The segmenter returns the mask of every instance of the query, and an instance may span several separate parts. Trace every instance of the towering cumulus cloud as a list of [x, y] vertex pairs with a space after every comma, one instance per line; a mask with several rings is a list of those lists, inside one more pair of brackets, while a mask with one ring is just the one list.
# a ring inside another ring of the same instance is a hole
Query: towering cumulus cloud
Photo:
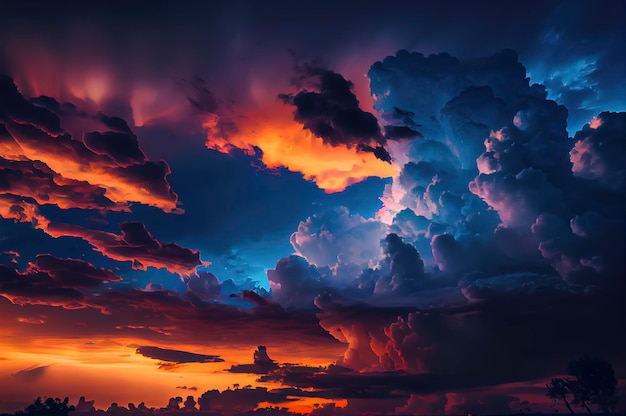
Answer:
[[[431, 240], [433, 260], [442, 271], [469, 271], [484, 252], [495, 249], [505, 255], [497, 261], [507, 267], [541, 263], [538, 246], [551, 230], [561, 229], [561, 237], [574, 234], [573, 240], [590, 239], [584, 227], [622, 221], [616, 213], [622, 205], [618, 196], [623, 189], [623, 179], [617, 166], [624, 153], [618, 131], [623, 131], [623, 116], [616, 113], [602, 113], [572, 139], [567, 136], [567, 110], [549, 99], [543, 86], [529, 83], [524, 66], [519, 63], [515, 51], [506, 50], [489, 57], [461, 61], [447, 54], [429, 55], [401, 51], [372, 65], [369, 74], [376, 107], [386, 122], [395, 126], [411, 128], [418, 126], [424, 138], [413, 142], [407, 152], [409, 160], [384, 195], [385, 206], [378, 215], [421, 249], [425, 238]], [[541, 251], [563, 275], [568, 268], [581, 269], [580, 261], [565, 261], [556, 247], [563, 244], [545, 242]], [[584, 261], [586, 268], [594, 268], [592, 259], [605, 257], [592, 255]], [[596, 261], [595, 270], [602, 268]], [[572, 241], [567, 246], [579, 244]]]
[[[412, 139], [389, 147], [392, 158], [403, 166], [386, 190], [377, 220], [362, 220], [342, 210], [317, 214], [302, 223], [290, 242], [311, 264], [299, 257], [283, 259], [268, 273], [277, 302], [288, 305], [307, 304], [314, 293], [321, 326], [349, 346], [339, 364], [361, 371], [430, 374], [438, 376], [435, 390], [445, 391], [464, 384], [485, 385], [549, 376], [566, 364], [563, 357], [584, 351], [615, 358], [626, 344], [626, 338], [610, 329], [623, 324], [623, 305], [615, 293], [624, 289], [624, 219], [625, 203], [623, 170], [626, 130], [624, 113], [601, 113], [572, 138], [567, 135], [567, 109], [548, 98], [544, 86], [529, 83], [525, 69], [514, 51], [506, 50], [486, 58], [461, 60], [446, 54], [426, 55], [401, 51], [371, 66], [369, 73], [376, 109], [386, 124], [384, 131], [415, 132]], [[325, 272], [324, 266], [336, 267], [346, 258], [369, 268], [352, 270], [338, 279], [337, 269]], [[351, 242], [352, 234], [377, 240], [381, 250], [366, 263], [365, 258], [375, 251], [360, 240]], [[576, 322], [592, 322], [588, 329], [596, 335], [581, 338], [576, 335]], [[611, 345], [594, 343], [594, 337], [609, 337]], [[402, 409], [417, 405], [416, 397], [412, 397]], [[518, 365], [532, 356], [533, 365]], [[360, 233], [366, 226], [375, 233]], [[437, 407], [446, 405], [438, 398]], [[346, 245], [357, 249], [347, 252]]]

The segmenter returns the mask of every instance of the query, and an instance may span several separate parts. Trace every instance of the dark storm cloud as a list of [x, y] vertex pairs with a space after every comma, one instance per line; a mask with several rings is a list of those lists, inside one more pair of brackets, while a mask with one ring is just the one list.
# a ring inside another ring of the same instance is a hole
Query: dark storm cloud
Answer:
[[[550, 273], [537, 255], [539, 250], [563, 277], [580, 283], [607, 284], [608, 275], [618, 276], [622, 269], [612, 248], [591, 237], [590, 229], [617, 230], [606, 235], [612, 247], [622, 247], [624, 238], [618, 211], [622, 208], [619, 179], [596, 176], [591, 165], [612, 173], [623, 154], [617, 138], [623, 128], [619, 113], [605, 113], [578, 135], [574, 150], [567, 134], [567, 109], [548, 99], [544, 86], [529, 83], [525, 70], [514, 51], [506, 50], [485, 58], [460, 60], [446, 54], [426, 56], [402, 51], [373, 65], [370, 71], [376, 107], [382, 112], [383, 118], [400, 119], [408, 126], [420, 125], [427, 139], [413, 142], [397, 184], [405, 196], [395, 202], [413, 211], [414, 218], [405, 212], [395, 223], [405, 238], [423, 248], [422, 238], [430, 234], [434, 262], [447, 274], [475, 271], [484, 276], [521, 270]], [[571, 223], [556, 234], [544, 236], [531, 235], [541, 227], [533, 225], [542, 215], [554, 222]], [[607, 189], [592, 186], [577, 177], [598, 181]], [[600, 154], [595, 143], [613, 149]], [[431, 219], [428, 225], [415, 222], [421, 216]], [[597, 132], [602, 126], [602, 117], [607, 118], [607, 128], [601, 133]], [[495, 259], [488, 254], [495, 251], [503, 254]], [[448, 74], [441, 79], [439, 73]]]
[[385, 136], [390, 139], [411, 138], [416, 138], [423, 137], [419, 132], [407, 126], [393, 126], [387, 125], [389, 126], [384, 126]]
[[408, 414], [445, 414], [446, 405], [448, 401], [445, 394], [432, 394], [428, 395], [416, 394], [412, 394], [407, 401], [405, 405], [396, 409], [396, 413], [399, 415]]
[[87, 147], [96, 153], [101, 154], [105, 154], [109, 156], [118, 163], [122, 165], [127, 165], [135, 163], [142, 163], [146, 161], [146, 157], [139, 148], [137, 139], [134, 135], [115, 132], [107, 132], [103, 133], [95, 132], [89, 132], [84, 135], [83, 140]]
[[[279, 98], [288, 104], [295, 106], [294, 119], [304, 124], [304, 128], [333, 145], [356, 146], [358, 150], [372, 152], [381, 160], [391, 162], [391, 158], [383, 146], [385, 142], [376, 118], [373, 114], [363, 111], [359, 106], [359, 102], [352, 91], [353, 85], [340, 74], [328, 69], [307, 66], [301, 70], [303, 79], [313, 79], [320, 83], [315, 82], [316, 91], [311, 91], [306, 88], [295, 94], [280, 94]], [[372, 147], [373, 142], [378, 145]]]
[[329, 143], [335, 145], [341, 144], [348, 145], [353, 145], [369, 139], [376, 141], [381, 140], [382, 136], [375, 116], [360, 109], [358, 100], [351, 90], [353, 85], [341, 75], [330, 70], [318, 68], [307, 68], [306, 76], [319, 78], [319, 92], [305, 90], [293, 95], [281, 95], [280, 98], [296, 107], [294, 115], [296, 120], [302, 122], [306, 128]]
[[272, 298], [277, 302], [287, 308], [299, 309], [302, 308], [311, 308], [313, 305], [313, 298], [319, 293], [323, 286], [322, 280], [322, 276], [318, 270], [314, 265], [310, 265], [305, 259], [299, 256], [293, 255], [289, 257], [281, 259], [277, 262], [275, 268], [267, 271], [268, 278], [272, 292]]
[[254, 388], [247, 388], [221, 391], [217, 390], [211, 390], [204, 392], [198, 399], [198, 403], [201, 411], [219, 411], [226, 415], [232, 415], [245, 414], [252, 411], [262, 402], [268, 402], [273, 404], [286, 402], [296, 400], [288, 397], [288, 393], [277, 390], [269, 390], [264, 387], [258, 387]]
[[171, 272], [186, 275], [195, 271], [196, 267], [202, 265], [199, 251], [188, 249], [173, 243], [162, 243], [155, 239], [146, 229], [144, 224], [136, 222], [125, 222], [120, 224], [120, 235], [103, 231], [89, 229], [75, 225], [59, 223], [50, 223], [47, 228], [47, 232], [55, 236], [71, 236], [81, 238], [88, 242], [97, 251], [110, 258], [120, 261], [131, 261], [133, 268], [143, 270], [150, 266], [158, 268], [164, 268]]
[[395, 292], [400, 293], [409, 293], [414, 291], [418, 288], [423, 287], [425, 278], [424, 273], [424, 263], [416, 249], [411, 245], [403, 242], [401, 238], [397, 235], [392, 233], [386, 236], [381, 243], [383, 252], [386, 256], [384, 261], [389, 263], [390, 273], [378, 280], [374, 289], [375, 293]]
[[39, 271], [36, 267], [32, 267], [23, 273], [6, 266], [0, 265], [0, 294], [9, 299], [12, 303], [21, 305], [26, 304], [31, 304], [54, 305], [69, 308], [80, 308], [84, 297], [80, 291], [70, 286], [64, 286], [58, 282], [45, 272]]
[[25, 305], [52, 305], [71, 309], [84, 307], [87, 294], [92, 290], [100, 288], [104, 282], [118, 282], [123, 280], [111, 271], [103, 268], [98, 268], [89, 263], [82, 260], [58, 258], [47, 254], [36, 255], [36, 263], [30, 264], [26, 270], [22, 272], [6, 266], [0, 266], [0, 293], [16, 304]]
[[569, 282], [609, 287], [623, 287], [624, 283], [623, 279], [624, 271], [623, 253], [626, 245], [624, 237], [624, 218], [610, 218], [593, 211], [589, 211], [570, 220], [569, 224], [558, 217], [541, 214], [531, 228], [536, 238], [540, 240], [539, 249], [544, 258], [548, 260], [564, 279]]
[[[270, 358], [268, 354], [266, 346], [258, 346], [253, 355], [254, 359], [254, 363], [250, 364], [240, 364], [234, 365], [227, 371], [233, 373], [257, 374], [262, 375], [257, 381], [262, 382], [270, 382], [279, 381], [283, 379], [286, 373], [313, 374], [324, 370], [324, 367], [314, 367], [303, 364], [299, 364], [287, 363], [279, 364]], [[308, 394], [301, 391], [294, 391], [291, 395], [307, 397], [322, 397], [312, 393]], [[289, 387], [279, 389], [288, 394]]]
[[[464, 291], [480, 301], [466, 305], [434, 307], [405, 315], [399, 309], [369, 308], [352, 309], [319, 304], [324, 311], [320, 316], [321, 324], [332, 331], [345, 331], [345, 336], [351, 340], [351, 348], [344, 357], [343, 364], [358, 369], [371, 368], [406, 371], [411, 374], [429, 374], [441, 378], [441, 383], [467, 383], [476, 387], [548, 376], [566, 365], [567, 360], [581, 351], [594, 350], [596, 354], [617, 359], [620, 347], [626, 340], [610, 329], [623, 323], [623, 307], [615, 296], [601, 297], [588, 296], [582, 287], [575, 288], [540, 276], [511, 275], [492, 280], [478, 281]], [[594, 322], [594, 337], [578, 337], [576, 328], [582, 322]], [[595, 337], [610, 338], [610, 344], [598, 344]], [[460, 356], [456, 346], [461, 339], [465, 353]], [[440, 386], [441, 390], [458, 388], [462, 385]], [[530, 358], [527, 365], [519, 367], [519, 362]], [[605, 305], [607, 309], [597, 310], [599, 304]], [[381, 344], [385, 347], [369, 348]]]
[[234, 365], [227, 371], [234, 373], [266, 374], [273, 370], [280, 368], [269, 356], [267, 352], [267, 348], [264, 346], [258, 346], [254, 353], [254, 362], [251, 364], [242, 364]]
[[626, 145], [623, 138], [626, 131], [626, 113], [602, 112], [574, 135], [576, 142], [570, 153], [570, 158], [574, 175], [590, 180], [597, 181], [600, 185], [616, 191], [623, 191], [626, 187], [626, 172], [623, 168], [626, 164]]
[[[136, 336], [139, 332], [153, 339], [167, 340], [171, 336], [175, 335], [179, 341], [186, 340], [194, 344], [200, 339], [204, 342], [209, 340], [216, 345], [231, 345], [235, 343], [248, 343], [251, 339], [269, 346], [276, 348], [293, 341], [306, 345], [320, 345], [326, 348], [337, 348], [341, 345], [320, 327], [313, 313], [297, 312], [289, 313], [275, 303], [252, 293], [243, 292], [242, 299], [248, 302], [245, 308], [230, 304], [218, 303], [212, 300], [205, 302], [193, 296], [154, 286], [144, 289], [133, 288], [125, 290], [115, 289], [107, 290], [95, 295], [86, 294], [80, 301], [80, 307], [87, 307], [86, 318], [81, 318], [81, 315], [68, 315], [60, 318], [59, 325], [63, 322], [87, 319], [93, 330], [117, 333], [123, 332]], [[51, 327], [57, 327], [55, 323], [49, 322]], [[92, 308], [101, 314], [93, 314]], [[62, 326], [56, 330], [64, 331]], [[90, 326], [83, 331], [89, 331]]]
[[201, 271], [197, 273], [189, 275], [186, 280], [186, 295], [192, 297], [196, 297], [203, 301], [215, 300], [220, 298], [221, 294], [221, 288], [222, 284], [214, 274], [207, 272]]
[[60, 125], [60, 119], [54, 114], [42, 107], [34, 106], [20, 93], [10, 77], [0, 74], [0, 105], [0, 121], [4, 124], [13, 122], [23, 124], [30, 124], [54, 136], [64, 133]]
[[136, 353], [153, 359], [179, 364], [196, 362], [197, 363], [224, 362], [224, 360], [219, 356], [194, 353], [178, 350], [170, 349], [166, 349], [154, 346], [140, 346], [136, 349]]
[[[575, 327], [561, 323], [565, 319], [594, 322], [597, 337], [613, 337], [612, 343], [623, 344], [626, 340], [611, 329], [623, 322], [623, 304], [608, 292], [623, 288], [623, 260], [620, 265], [616, 252], [623, 249], [623, 193], [618, 185], [586, 193], [591, 187], [573, 174], [568, 155], [573, 144], [566, 135], [567, 109], [547, 99], [544, 87], [529, 84], [525, 69], [514, 52], [508, 50], [483, 59], [459, 60], [447, 54], [427, 56], [402, 51], [372, 66], [370, 72], [376, 107], [395, 124], [401, 119], [408, 128], [418, 125], [426, 139], [412, 142], [408, 160], [394, 186], [399, 186], [403, 197], [394, 201], [407, 208], [396, 215], [391, 228], [421, 247], [428, 240], [437, 269], [425, 270], [417, 250], [394, 235], [385, 259], [371, 272], [377, 287], [394, 276], [413, 276], [407, 282], [421, 282], [421, 289], [404, 290], [416, 299], [437, 287], [461, 290], [468, 302], [451, 302], [452, 298], [443, 298], [438, 306], [411, 312], [373, 307], [380, 291], [356, 308], [357, 302], [328, 292], [316, 297], [321, 325], [339, 339], [349, 340], [349, 347], [340, 363], [358, 369], [389, 369], [469, 380], [477, 386], [547, 376], [559, 370], [555, 364], [566, 351], [571, 357], [580, 351], [595, 349], [601, 355], [616, 357], [616, 351], [595, 343], [594, 338], [577, 340]], [[593, 148], [601, 143], [611, 149], [611, 167], [621, 158], [619, 116], [605, 114], [607, 129], [597, 133], [603, 124], [600, 116], [576, 138], [581, 155], [572, 151], [572, 160], [585, 180], [607, 180], [590, 173], [591, 160], [601, 167], [608, 155]], [[462, 338], [467, 355], [475, 358], [455, 362], [453, 344]], [[520, 368], [518, 362], [532, 356], [533, 365]], [[538, 347], [524, 334], [532, 333], [532, 338], [547, 340]], [[395, 263], [394, 253], [404, 253], [404, 260]], [[609, 305], [605, 311], [596, 310], [598, 304]], [[607, 182], [618, 183], [613, 175]]]

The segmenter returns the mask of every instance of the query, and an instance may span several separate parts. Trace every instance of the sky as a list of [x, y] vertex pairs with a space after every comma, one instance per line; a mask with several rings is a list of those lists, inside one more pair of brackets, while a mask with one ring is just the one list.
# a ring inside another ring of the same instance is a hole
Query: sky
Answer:
[[144, 414], [149, 407], [163, 414], [257, 414], [370, 415], [550, 412], [567, 410], [545, 396], [545, 383], [567, 373], [567, 363], [587, 353], [612, 364], [622, 397], [626, 397], [626, 344], [625, 263], [626, 162], [625, 3], [616, 0], [496, 2], [324, 1], [309, 3], [278, 1], [181, 2], [140, 0], [132, 2], [7, 2], [0, 5], [0, 383], [0, 412], [14, 413], [41, 397], [68, 397], [79, 415]]

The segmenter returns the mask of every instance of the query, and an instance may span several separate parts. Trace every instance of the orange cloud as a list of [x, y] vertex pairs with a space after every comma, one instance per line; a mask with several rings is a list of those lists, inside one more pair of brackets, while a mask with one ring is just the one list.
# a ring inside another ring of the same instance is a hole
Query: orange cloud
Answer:
[[7, 219], [11, 219], [17, 222], [29, 222], [33, 224], [35, 228], [46, 229], [49, 222], [46, 218], [40, 215], [35, 204], [28, 203], [23, 201], [19, 198], [12, 195], [0, 195], [0, 217]]
[[357, 151], [355, 147], [344, 145], [333, 145], [324, 143], [323, 139], [304, 129], [302, 124], [294, 121], [289, 108], [274, 103], [270, 111], [254, 114], [247, 114], [245, 118], [238, 119], [236, 131], [225, 134], [219, 129], [220, 119], [215, 115], [202, 124], [208, 135], [207, 148], [226, 153], [235, 147], [251, 155], [255, 154], [255, 148], [262, 150], [262, 161], [269, 169], [283, 167], [292, 171], [301, 172], [307, 180], [312, 180], [321, 188], [329, 193], [342, 191], [348, 186], [361, 181], [371, 176], [390, 177], [394, 175], [396, 167], [377, 158], [373, 153]]
[[108, 155], [93, 152], [82, 143], [66, 136], [53, 137], [45, 132], [31, 125], [11, 124], [6, 126], [14, 141], [0, 148], [0, 157], [10, 160], [20, 160], [27, 159], [42, 161], [53, 171], [66, 178], [85, 182], [106, 189], [105, 195], [110, 200], [117, 203], [137, 202], [158, 207], [166, 211], [173, 212], [177, 211], [177, 197], [171, 191], [165, 180], [154, 181], [156, 175], [164, 178], [171, 172], [165, 162], [146, 162], [124, 166], [111, 159]]

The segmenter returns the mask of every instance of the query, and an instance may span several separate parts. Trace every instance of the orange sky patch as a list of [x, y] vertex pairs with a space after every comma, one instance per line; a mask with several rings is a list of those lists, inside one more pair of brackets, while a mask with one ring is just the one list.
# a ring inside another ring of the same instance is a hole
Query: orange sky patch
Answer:
[[[254, 348], [231, 346], [177, 344], [176, 348], [181, 350], [220, 355], [226, 360], [220, 363], [190, 363], [181, 365], [171, 371], [158, 370], [159, 361], [135, 353], [137, 345], [153, 345], [150, 340], [127, 338], [75, 338], [18, 338], [7, 337], [0, 343], [0, 347], [10, 358], [0, 361], [0, 383], [6, 387], [0, 394], [0, 403], [18, 401], [28, 404], [33, 402], [33, 390], [52, 397], [65, 397], [70, 393], [70, 403], [76, 403], [83, 394], [87, 400], [95, 400], [95, 408], [106, 409], [113, 401], [124, 407], [130, 402], [137, 404], [143, 401], [149, 407], [164, 407], [170, 397], [193, 395], [196, 399], [208, 390], [215, 389], [222, 391], [236, 384], [266, 387], [270, 389], [283, 387], [276, 383], [256, 383], [258, 375], [226, 372], [233, 364], [251, 362]], [[310, 411], [316, 403], [327, 403], [331, 400], [311, 398], [302, 398], [296, 401], [278, 405], [295, 410]], [[19, 371], [40, 366], [46, 367], [40, 376], [24, 379], [13, 376]], [[330, 364], [328, 359], [313, 359], [313, 364]], [[290, 361], [305, 361], [306, 357], [291, 357]], [[0, 412], [17, 410], [0, 408]], [[338, 406], [346, 406], [341, 400]]]

